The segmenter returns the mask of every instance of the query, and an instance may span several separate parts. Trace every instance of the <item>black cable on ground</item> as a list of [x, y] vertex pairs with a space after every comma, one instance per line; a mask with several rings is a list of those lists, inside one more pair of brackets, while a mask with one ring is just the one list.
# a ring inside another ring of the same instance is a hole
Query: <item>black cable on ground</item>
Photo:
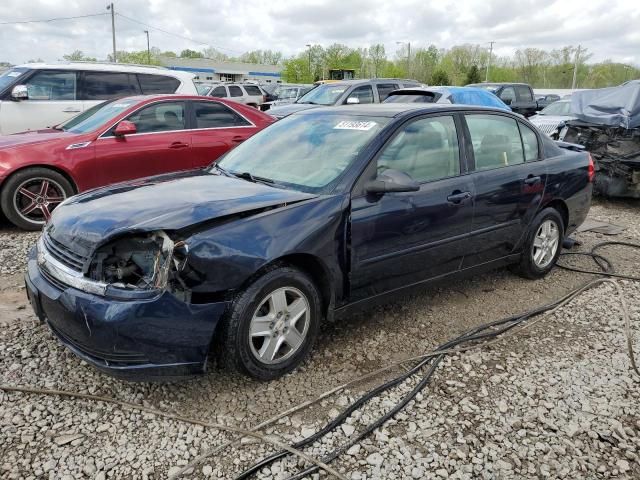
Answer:
[[[373, 398], [408, 379], [431, 362], [430, 367], [414, 389], [410, 392], [388, 412], [369, 425], [358, 435], [322, 458], [322, 462], [329, 463], [349, 448], [359, 442], [385, 423], [402, 409], [429, 383], [437, 366], [447, 353], [441, 355], [428, 357], [418, 362], [413, 368], [366, 393], [348, 407], [337, 417], [316, 433], [292, 445], [293, 448], [299, 449], [315, 442], [340, 425], [356, 410]], [[585, 288], [584, 285], [565, 295], [562, 299], [547, 305], [533, 309], [527, 312], [479, 326], [438, 347], [435, 352], [452, 348], [461, 344], [494, 338], [502, 334], [534, 316], [556, 308]], [[557, 264], [559, 268], [567, 270], [609, 277], [640, 281], [640, 277], [618, 274], [614, 272], [613, 262], [595, 251], [606, 246], [623, 246], [640, 249], [640, 245], [628, 242], [608, 241], [595, 245], [590, 252], [566, 252], [561, 255], [583, 255], [593, 259], [600, 271], [580, 269]], [[262, 459], [237, 476], [236, 480], [245, 479], [256, 473], [262, 468], [290, 454], [283, 450]], [[318, 467], [314, 465], [291, 477], [287, 480], [298, 480], [317, 471]], [[491, 328], [500, 326], [497, 330], [486, 332]]]

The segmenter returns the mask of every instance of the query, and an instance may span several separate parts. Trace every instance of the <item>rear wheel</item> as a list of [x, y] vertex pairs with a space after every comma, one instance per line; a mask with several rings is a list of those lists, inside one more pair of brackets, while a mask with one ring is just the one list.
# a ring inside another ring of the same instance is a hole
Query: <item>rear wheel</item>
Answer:
[[299, 270], [289, 266], [281, 266], [269, 271], [257, 279], [234, 300], [222, 327], [220, 340], [222, 348], [222, 361], [231, 368], [261, 380], [270, 380], [281, 376], [297, 367], [307, 356], [316, 337], [321, 316], [321, 300], [316, 286], [308, 276]]
[[73, 188], [69, 181], [58, 172], [45, 168], [29, 168], [18, 172], [7, 180], [0, 196], [0, 202], [4, 215], [17, 227], [27, 230], [39, 230], [50, 217], [53, 210], [68, 197], [74, 194]]
[[540, 278], [548, 274], [555, 265], [560, 254], [564, 235], [564, 224], [561, 216], [554, 208], [547, 208], [539, 212], [532, 223], [532, 227], [528, 234], [524, 247], [523, 253], [519, 264], [515, 266], [515, 272], [526, 278], [535, 279]]

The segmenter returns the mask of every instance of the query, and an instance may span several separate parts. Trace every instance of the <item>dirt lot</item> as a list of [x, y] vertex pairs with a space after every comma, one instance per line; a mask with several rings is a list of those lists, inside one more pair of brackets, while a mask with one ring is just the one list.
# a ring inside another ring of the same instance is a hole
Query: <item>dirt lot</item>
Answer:
[[[453, 478], [640, 478], [640, 380], [630, 368], [618, 295], [614, 285], [600, 285], [527, 328], [488, 347], [445, 358], [431, 382], [401, 414], [330, 464], [350, 479]], [[593, 277], [557, 269], [547, 279], [527, 282], [503, 269], [447, 287], [429, 289], [325, 327], [310, 360], [301, 369], [277, 381], [263, 384], [228, 374], [214, 366], [206, 376], [174, 384], [133, 384], [115, 380], [98, 373], [66, 351], [34, 317], [25, 299], [21, 275], [26, 251], [38, 235], [22, 233], [0, 225], [0, 383], [88, 393], [144, 405], [207, 422], [247, 428], [348, 381], [400, 359], [423, 353], [472, 327], [551, 302]], [[231, 434], [100, 402], [0, 391], [0, 478], [166, 478], [205, 452], [230, 440]], [[261, 431], [291, 442], [312, 434], [365, 391], [402, 371], [398, 369], [338, 393]], [[367, 404], [334, 433], [303, 451], [319, 459], [386, 411], [419, 382], [417, 375]], [[246, 438], [240, 443], [204, 460], [186, 473], [185, 478], [231, 478], [273, 448]], [[608, 202], [594, 205], [590, 217], [624, 226], [626, 230], [615, 238], [587, 232], [574, 236], [584, 243], [580, 251], [602, 240], [621, 240], [640, 243], [640, 204]], [[623, 274], [639, 275], [640, 252], [612, 246], [602, 250]], [[639, 352], [640, 284], [622, 281], [622, 288], [633, 322], [633, 338]], [[304, 462], [292, 457], [263, 469], [257, 478], [289, 478]], [[588, 260], [571, 259], [573, 264], [594, 268]]]

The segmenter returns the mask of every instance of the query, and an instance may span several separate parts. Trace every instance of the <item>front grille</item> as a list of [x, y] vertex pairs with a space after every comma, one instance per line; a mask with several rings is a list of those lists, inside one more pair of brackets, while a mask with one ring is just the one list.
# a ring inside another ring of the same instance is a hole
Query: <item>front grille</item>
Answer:
[[550, 135], [556, 131], [558, 126], [560, 122], [555, 122], [551, 123], [539, 123], [535, 124], [538, 129], [544, 133], [548, 135]]
[[56, 336], [58, 336], [64, 343], [69, 344], [88, 356], [89, 356], [108, 365], [121, 365], [144, 364], [149, 363], [148, 359], [144, 354], [135, 352], [109, 352], [91, 347], [84, 344], [71, 337], [57, 328], [49, 322], [47, 323]]
[[78, 272], [82, 272], [85, 264], [88, 259], [72, 251], [72, 250], [58, 242], [45, 233], [43, 236], [44, 244], [47, 250], [51, 255], [53, 257], [64, 265]]
[[65, 284], [61, 281], [56, 278], [52, 275], [44, 268], [40, 267], [40, 272], [45, 279], [50, 283], [52, 284], [60, 290], [65, 291], [68, 287], [69, 286]]

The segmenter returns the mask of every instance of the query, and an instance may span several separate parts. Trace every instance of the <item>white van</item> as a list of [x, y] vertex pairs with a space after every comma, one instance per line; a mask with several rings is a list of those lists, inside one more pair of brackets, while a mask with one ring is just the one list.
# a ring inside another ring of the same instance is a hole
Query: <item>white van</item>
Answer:
[[11, 68], [0, 75], [0, 136], [24, 131], [43, 129], [63, 122], [104, 100], [139, 94], [160, 94], [177, 93], [197, 95], [196, 87], [193, 81], [193, 74], [159, 67], [138, 66], [122, 64], [70, 62], [59, 64], [27, 64]]

